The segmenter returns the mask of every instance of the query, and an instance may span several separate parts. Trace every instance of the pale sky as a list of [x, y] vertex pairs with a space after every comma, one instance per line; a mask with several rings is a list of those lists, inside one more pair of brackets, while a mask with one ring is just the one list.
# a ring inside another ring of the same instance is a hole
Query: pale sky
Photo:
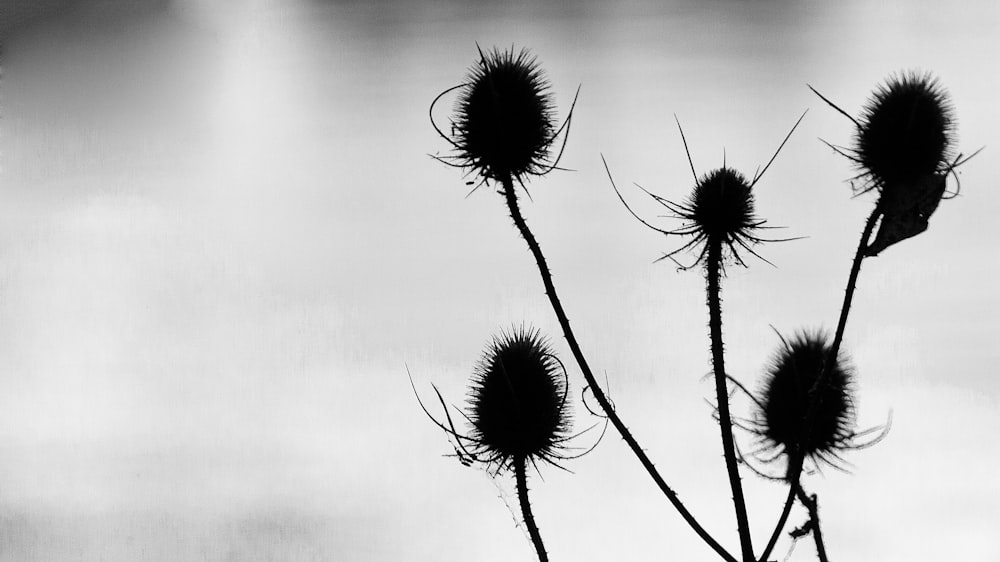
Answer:
[[[805, 481], [819, 497], [826, 542], [833, 561], [1000, 560], [1000, 484], [993, 473], [1000, 456], [1000, 379], [996, 375], [1000, 235], [991, 230], [1000, 202], [996, 139], [1000, 10], [993, 2], [703, 2], [534, 3], [253, 1], [2, 2], [0, 101], [0, 560], [533, 561], [528, 536], [515, 525], [513, 482], [458, 463], [444, 435], [422, 415], [406, 377], [407, 365], [424, 400], [433, 400], [432, 382], [451, 403], [462, 405], [473, 366], [493, 334], [511, 325], [532, 324], [547, 334], [567, 364], [581, 430], [592, 422], [578, 405], [582, 381], [546, 300], [532, 260], [497, 194], [485, 188], [468, 197], [462, 174], [427, 156], [449, 149], [428, 123], [427, 106], [439, 92], [462, 81], [480, 46], [532, 48], [552, 81], [560, 118], [583, 86], [563, 164], [570, 169], [533, 182], [524, 207], [592, 368], [607, 379], [619, 412], [690, 510], [733, 553], [738, 544], [718, 433], [705, 400], [712, 395], [703, 276], [651, 261], [677, 245], [635, 223], [617, 201], [601, 165], [602, 153], [639, 213], [656, 216], [633, 182], [670, 199], [684, 199], [693, 182], [672, 115], [681, 119], [699, 173], [726, 163], [750, 174], [767, 160], [803, 109], [810, 112], [756, 190], [758, 214], [803, 240], [758, 248], [776, 267], [751, 259], [749, 269], [731, 268], [723, 290], [727, 365], [732, 374], [754, 389], [782, 331], [834, 326], [852, 255], [872, 199], [850, 197], [851, 166], [817, 139], [849, 144], [853, 125], [809, 92], [807, 82], [856, 115], [872, 89], [895, 70], [932, 70], [951, 94], [958, 120], [958, 149], [986, 151], [961, 168], [962, 195], [941, 204], [927, 232], [865, 262], [844, 345], [858, 371], [860, 428], [894, 419], [888, 439], [870, 450], [848, 453], [852, 475], [828, 470]], [[612, 430], [594, 453], [531, 478], [533, 510], [552, 560], [716, 560], [666, 501]], [[783, 488], [743, 473], [755, 543], [760, 550], [782, 505]], [[815, 560], [813, 544], [799, 542], [789, 560]], [[773, 556], [783, 560], [790, 543], [783, 538]], [[748, 401], [736, 399], [733, 412], [748, 414]], [[798, 507], [789, 524], [806, 520]]]

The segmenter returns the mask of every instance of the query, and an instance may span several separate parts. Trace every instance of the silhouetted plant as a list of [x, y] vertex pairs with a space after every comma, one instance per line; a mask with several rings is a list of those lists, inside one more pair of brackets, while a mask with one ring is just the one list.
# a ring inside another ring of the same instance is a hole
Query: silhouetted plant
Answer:
[[[955, 121], [951, 104], [945, 91], [929, 73], [904, 72], [889, 78], [884, 86], [879, 86], [864, 108], [861, 120], [856, 119], [810, 86], [811, 90], [825, 102], [850, 120], [856, 127], [854, 147], [847, 148], [824, 142], [836, 152], [852, 161], [860, 171], [850, 182], [860, 179], [864, 182], [855, 192], [865, 193], [875, 189], [879, 197], [865, 224], [851, 267], [835, 333], [819, 374], [809, 391], [810, 401], [800, 432], [804, 440], [821, 416], [822, 399], [836, 369], [830, 368], [830, 358], [838, 358], [862, 262], [867, 257], [875, 257], [889, 246], [926, 231], [930, 217], [946, 194], [946, 181], [948, 174], [956, 177], [956, 191], [949, 197], [954, 197], [959, 192], [956, 168], [978, 154], [979, 150], [963, 160], [962, 153], [951, 159]], [[794, 493], [809, 510], [810, 523], [820, 559], [825, 561], [826, 557], [821, 535], [816, 497], [805, 493], [798, 481], [801, 462], [791, 465], [788, 478], [792, 483], [786, 505], [764, 554], [768, 555], [787, 517]], [[880, 227], [873, 242], [871, 238], [877, 223]]]
[[[810, 459], [817, 469], [824, 464], [842, 470], [848, 463], [841, 455], [844, 451], [866, 448], [880, 442], [887, 434], [890, 424], [861, 431], [855, 431], [854, 370], [842, 352], [831, 362], [827, 334], [818, 331], [801, 333], [789, 342], [779, 335], [782, 346], [773, 358], [764, 375], [760, 398], [748, 393], [755, 405], [753, 427], [747, 428], [759, 437], [758, 448], [749, 454], [754, 460], [770, 463], [781, 460], [785, 463], [784, 473], [779, 476], [768, 474], [756, 468], [741, 454], [741, 459], [759, 476], [773, 480], [781, 480], [789, 485], [788, 497], [778, 523], [764, 551], [761, 561], [770, 554], [788, 517], [793, 501], [797, 497], [810, 513], [810, 521], [789, 534], [796, 539], [813, 532], [821, 560], [826, 556], [818, 521], [818, 509], [815, 495], [806, 494], [799, 481], [805, 460]], [[825, 368], [827, 373], [825, 384], [816, 385]]]
[[[525, 179], [544, 175], [557, 168], [562, 149], [554, 159], [549, 160], [549, 149], [560, 134], [564, 135], [563, 146], [568, 135], [576, 96], [564, 124], [555, 129], [550, 120], [552, 112], [547, 83], [543, 78], [535, 60], [524, 51], [515, 56], [513, 52], [484, 54], [480, 49], [480, 61], [469, 73], [469, 81], [446, 90], [437, 96], [430, 106], [431, 121], [439, 135], [452, 145], [456, 154], [434, 158], [449, 165], [461, 168], [480, 179], [476, 187], [492, 182], [499, 183], [508, 211], [520, 234], [525, 240], [536, 262], [548, 298], [572, 353], [592, 393], [609, 421], [616, 429], [662, 492], [693, 530], [728, 562], [736, 561], [697, 521], [666, 482], [621, 419], [597, 382], [579, 345], [556, 291], [547, 263], [538, 243], [522, 215], [514, 185], [516, 179], [523, 189]], [[443, 95], [460, 89], [456, 117], [452, 119], [454, 135], [450, 138], [434, 122], [433, 110]], [[468, 143], [468, 131], [491, 131], [511, 143], [523, 143], [522, 147], [512, 148], [489, 143]], [[538, 132], [554, 130], [553, 134], [540, 144]], [[507, 120], [520, 124], [511, 131], [506, 131]], [[526, 113], [512, 118], [511, 113], [517, 111]], [[489, 96], [480, 95], [476, 92], [489, 92]], [[546, 168], [540, 165], [544, 162], [550, 162]]]
[[619, 198], [631, 214], [649, 228], [666, 235], [688, 236], [692, 239], [679, 248], [662, 256], [671, 259], [679, 252], [691, 249], [699, 253], [693, 265], [679, 267], [686, 270], [698, 264], [704, 264], [709, 312], [710, 346], [716, 389], [716, 404], [724, 454], [740, 539], [742, 559], [746, 561], [754, 560], [752, 541], [732, 430], [733, 423], [729, 408], [729, 392], [725, 367], [722, 331], [721, 284], [725, 261], [734, 261], [741, 265], [746, 265], [738, 253], [741, 248], [757, 256], [751, 246], [765, 241], [755, 233], [767, 222], [755, 216], [753, 188], [762, 177], [804, 117], [804, 112], [782, 142], [768, 163], [750, 182], [740, 173], [725, 165], [699, 178], [678, 119], [677, 123], [696, 185], [686, 203], [678, 204], [644, 190], [647, 194], [670, 211], [675, 217], [685, 221], [683, 226], [674, 230], [665, 230], [655, 227], [632, 211], [615, 185], [606, 162], [604, 167]]
[[[872, 428], [861, 432], [854, 431], [856, 426], [854, 369], [842, 352], [828, 364], [830, 348], [828, 336], [819, 331], [800, 333], [789, 341], [781, 338], [782, 345], [771, 361], [764, 375], [760, 398], [752, 397], [757, 410], [754, 416], [755, 432], [760, 438], [760, 445], [754, 455], [754, 459], [769, 463], [780, 458], [786, 460], [786, 472], [779, 477], [757, 472], [762, 476], [790, 481], [794, 476], [787, 473], [794, 466], [800, 466], [804, 459], [811, 459], [818, 468], [821, 464], [840, 469], [848, 462], [841, 457], [843, 451], [870, 446], [882, 438], [888, 426]], [[802, 432], [811, 401], [810, 393], [825, 365], [828, 371], [826, 384], [818, 389], [822, 394], [818, 397], [813, 422], [807, 433]], [[858, 440], [877, 431], [882, 433], [868, 441]]]
[[463, 89], [459, 100], [455, 127], [459, 152], [460, 166], [474, 170], [484, 178], [501, 181], [508, 176], [520, 181], [528, 176], [542, 174], [549, 163], [549, 150], [554, 138], [552, 95], [535, 59], [524, 50], [515, 56], [511, 51], [502, 52], [494, 50], [482, 56], [482, 62], [471, 70], [468, 81], [470, 86]]
[[543, 460], [555, 463], [570, 430], [571, 421], [566, 402], [567, 390], [565, 369], [536, 330], [515, 329], [494, 338], [475, 371], [469, 398], [469, 418], [473, 427], [472, 440], [474, 447], [469, 456], [480, 461], [508, 468], [519, 461]]
[[[447, 93], [459, 90], [450, 136], [433, 126], [452, 146], [454, 154], [434, 157], [475, 177], [469, 184], [496, 185], [518, 230], [533, 255], [548, 298], [576, 362], [609, 423], [614, 425], [644, 468], [689, 526], [723, 559], [729, 562], [768, 562], [796, 499], [807, 509], [809, 520], [789, 533], [793, 540], [812, 534], [820, 561], [827, 561], [816, 496], [803, 489], [801, 477], [807, 459], [818, 470], [822, 464], [844, 470], [844, 451], [870, 446], [885, 437], [889, 425], [856, 432], [854, 370], [840, 350], [862, 260], [923, 231], [941, 199], [958, 193], [956, 168], [970, 159], [953, 155], [955, 120], [946, 92], [929, 74], [905, 73], [890, 78], [865, 105], [861, 119], [855, 119], [821, 95], [822, 99], [856, 124], [854, 147], [829, 146], [858, 166], [859, 193], [875, 191], [880, 195], [865, 225], [851, 268], [833, 340], [822, 332], [803, 332], [781, 345], [766, 370], [758, 397], [726, 372], [722, 331], [721, 284], [727, 263], [747, 266], [742, 251], [764, 260], [753, 247], [768, 240], [759, 233], [768, 226], [756, 213], [753, 190], [806, 115], [802, 113], [766, 165], [750, 179], [726, 165], [698, 177], [679, 120], [678, 125], [695, 184], [687, 199], [679, 204], [641, 189], [683, 223], [672, 230], [657, 227], [634, 212], [616, 186], [606, 161], [604, 167], [621, 202], [639, 222], [663, 235], [687, 237], [685, 243], [658, 259], [672, 259], [682, 271], [699, 265], [705, 269], [711, 355], [716, 392], [716, 411], [740, 540], [741, 556], [732, 556], [694, 518], [660, 474], [600, 388], [570, 326], [539, 245], [522, 216], [515, 187], [558, 168], [562, 147], [554, 157], [552, 148], [561, 134], [564, 148], [576, 99], [563, 125], [554, 126], [555, 105], [547, 83], [535, 59], [527, 50], [479, 52], [479, 62], [469, 72], [468, 81], [443, 92], [431, 103], [431, 121], [436, 103]], [[453, 438], [457, 455], [465, 464], [484, 463], [498, 471], [514, 469], [527, 525], [540, 559], [546, 556], [529, 510], [524, 472], [527, 461], [562, 461], [570, 422], [562, 416], [567, 382], [551, 375], [563, 366], [532, 331], [520, 331], [495, 340], [478, 368], [470, 397], [472, 433], [464, 436], [456, 430], [440, 393], [448, 424], [434, 421]], [[741, 462], [761, 476], [788, 485], [788, 495], [773, 531], [759, 556], [754, 553], [739, 469]], [[730, 411], [731, 384], [742, 391], [753, 401], [754, 413], [747, 425], [734, 421]], [[758, 437], [757, 449], [743, 456], [733, 436], [732, 425], [746, 428]], [[784, 462], [784, 472], [775, 476], [753, 466], [749, 461]], [[694, 262], [683, 266], [674, 256], [684, 251], [695, 254]], [[956, 177], [956, 192], [946, 195], [947, 176]]]
[[464, 169], [479, 179], [478, 185], [491, 181], [502, 183], [516, 181], [522, 184], [532, 176], [542, 176], [555, 169], [562, 151], [552, 159], [551, 148], [561, 134], [565, 137], [571, 122], [572, 110], [564, 123], [557, 129], [554, 123], [554, 104], [549, 84], [533, 56], [526, 49], [518, 52], [493, 50], [485, 53], [480, 49], [480, 62], [470, 69], [466, 82], [442, 92], [431, 105], [433, 125], [433, 108], [443, 95], [459, 90], [451, 136], [446, 135], [434, 124], [436, 131], [453, 146], [454, 154], [436, 158], [452, 166]]
[[873, 96], [863, 108], [856, 135], [856, 152], [859, 165], [867, 180], [866, 189], [881, 189], [889, 186], [912, 183], [927, 175], [947, 172], [953, 143], [953, 109], [946, 93], [931, 75], [908, 72], [890, 78], [887, 83], [878, 87]]
[[695, 184], [691, 194], [683, 205], [676, 203], [638, 187], [668, 210], [672, 217], [685, 221], [681, 227], [673, 230], [665, 230], [654, 226], [634, 212], [615, 185], [606, 161], [604, 166], [613, 187], [620, 200], [632, 216], [651, 229], [668, 236], [675, 235], [692, 237], [687, 243], [659, 258], [677, 261], [672, 256], [694, 248], [698, 253], [695, 263], [687, 266], [677, 265], [682, 269], [688, 269], [699, 264], [708, 265], [711, 248], [718, 245], [720, 253], [720, 267], [727, 261], [733, 261], [741, 265], [746, 265], [739, 253], [741, 248], [760, 258], [750, 247], [767, 240], [756, 235], [766, 222], [755, 215], [755, 203], [752, 189], [762, 177], [804, 117], [804, 112], [786, 136], [769, 162], [750, 181], [741, 173], [725, 165], [698, 178], [683, 131], [677, 122]]
[[[878, 191], [879, 197], [866, 222], [851, 268], [830, 355], [836, 357], [840, 349], [862, 261], [867, 257], [874, 257], [893, 244], [921, 233], [927, 229], [929, 218], [945, 195], [947, 175], [956, 177], [956, 189], [951, 198], [959, 192], [956, 168], [975, 156], [981, 149], [963, 159], [961, 153], [951, 159], [955, 122], [950, 102], [945, 91], [929, 73], [905, 72], [889, 78], [885, 85], [879, 86], [864, 108], [862, 118], [858, 121], [810, 86], [811, 90], [825, 102], [852, 121], [857, 128], [854, 148], [845, 148], [827, 143], [834, 151], [852, 161], [862, 171], [854, 178], [866, 180], [859, 192]], [[814, 384], [818, 388], [826, 383], [825, 370]], [[880, 227], [874, 241], [870, 240], [877, 222]]]
[[469, 391], [466, 412], [461, 412], [471, 425], [469, 435], [458, 432], [439, 392], [434, 388], [445, 414], [445, 422], [439, 421], [420, 403], [427, 416], [452, 438], [456, 456], [467, 466], [479, 463], [495, 474], [514, 472], [522, 516], [540, 561], [547, 561], [547, 555], [528, 500], [527, 465], [541, 461], [560, 467], [559, 462], [585, 455], [589, 450], [573, 455], [568, 454], [566, 442], [571, 439], [572, 420], [567, 402], [568, 382], [565, 368], [537, 330], [522, 327], [500, 334], [491, 341], [474, 371]]
[[[852, 161], [860, 171], [852, 180], [859, 179], [863, 183], [855, 190], [861, 193], [876, 190], [880, 195], [873, 213], [873, 222], [881, 217], [879, 230], [874, 241], [865, 240], [865, 256], [874, 256], [895, 243], [921, 233], [927, 229], [929, 219], [942, 199], [956, 196], [959, 190], [956, 168], [978, 154], [979, 150], [964, 159], [960, 153], [953, 158], [955, 121], [952, 105], [944, 88], [928, 73], [904, 72], [889, 78], [885, 85], [880, 85], [863, 109], [861, 119], [856, 119], [811, 87], [812, 91], [856, 125], [854, 147], [847, 148], [827, 143], [833, 150]], [[946, 195], [946, 181], [948, 174], [956, 177], [956, 191]]]
[[[783, 340], [783, 346], [766, 371], [763, 383], [763, 396], [758, 419], [764, 436], [771, 447], [779, 448], [782, 455], [793, 458], [808, 457], [835, 465], [837, 458], [837, 450], [843, 448], [853, 435], [854, 416], [852, 393], [852, 369], [843, 356], [828, 361], [829, 348], [823, 335], [803, 333], [789, 342]], [[819, 390], [823, 394], [818, 398], [814, 422], [808, 433], [803, 435], [801, 430], [810, 401], [809, 392], [825, 366], [828, 372], [828, 382]]]

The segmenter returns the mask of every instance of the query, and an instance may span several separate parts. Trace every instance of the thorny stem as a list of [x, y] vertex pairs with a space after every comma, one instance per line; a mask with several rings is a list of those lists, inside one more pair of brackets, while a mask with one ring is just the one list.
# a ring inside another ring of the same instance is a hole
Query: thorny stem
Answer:
[[836, 332], [829, 352], [824, 358], [820, 374], [809, 391], [810, 400], [806, 413], [799, 442], [803, 443], [807, 440], [824, 394], [821, 390], [828, 382], [829, 368], [831, 361], [835, 363], [841, 346], [856, 285], [867, 246], [876, 222], [882, 211], [882, 204], [877, 204], [867, 220], [853, 261], [847, 285]]
[[515, 474], [517, 491], [523, 518], [527, 527], [530, 537], [534, 546], [540, 562], [548, 562], [548, 557], [546, 552], [532, 513], [528, 496], [528, 492], [526, 474], [526, 459], [517, 457], [514, 461]]
[[768, 557], [771, 553], [777, 542], [788, 518], [795, 499], [795, 487], [790, 484], [787, 496], [777, 523], [773, 532], [764, 550], [760, 556], [759, 562], [768, 562]]
[[512, 179], [508, 176], [502, 180], [503, 192], [511, 217], [534, 257], [548, 298], [563, 331], [564, 336], [594, 396], [612, 424], [622, 437], [660, 489], [692, 529], [721, 557], [728, 562], [737, 562], [695, 519], [660, 475], [651, 461], [619, 417], [597, 382], [579, 346], [557, 294], [545, 259], [536, 240], [527, 225], [520, 211]]
[[[857, 280], [868, 243], [877, 220], [882, 211], [881, 205], [876, 205], [866, 223], [853, 261], [835, 334], [830, 353], [827, 358], [835, 361], [843, 338], [850, 309], [852, 302]], [[826, 375], [825, 367], [822, 376], [815, 382], [812, 392], [816, 392]]]
[[[851, 311], [851, 303], [854, 299], [854, 290], [857, 286], [858, 276], [861, 272], [861, 263], [865, 258], [865, 252], [879, 216], [882, 212], [882, 206], [878, 203], [868, 217], [851, 266], [851, 272], [847, 278], [847, 287], [844, 292], [844, 301], [840, 308], [840, 317], [837, 321], [837, 330], [833, 337], [833, 342], [830, 346], [830, 352], [823, 360], [823, 368], [809, 392], [809, 407], [806, 411], [806, 417], [802, 426], [802, 442], [807, 438], [812, 428], [823, 394], [820, 390], [827, 382], [829, 361], [836, 361], [847, 325], [847, 318]], [[819, 518], [816, 508], [815, 495], [810, 503], [799, 482], [803, 459], [799, 458], [789, 472], [789, 485], [788, 496], [773, 534], [760, 558], [760, 562], [766, 561], [788, 519], [788, 515], [791, 510], [793, 497], [798, 494], [799, 500], [807, 508], [814, 524], [813, 533], [821, 562], [826, 562], [826, 551], [823, 546], [823, 536], [819, 528]]]
[[746, 508], [736, 457], [728, 397], [728, 389], [724, 363], [720, 292], [720, 282], [722, 251], [722, 239], [711, 235], [708, 240], [708, 258], [706, 269], [712, 358], [716, 387], [716, 394], [720, 428], [726, 465], [735, 508], [743, 560], [747, 562], [755, 562], [752, 545]]
[[787, 474], [789, 486], [788, 494], [778, 521], [766, 546], [759, 558], [759, 562], [767, 562], [767, 559], [773, 550], [787, 521], [796, 496], [796, 491], [799, 485], [798, 483], [803, 461], [801, 455], [797, 455], [789, 469]]
[[795, 486], [799, 500], [808, 510], [811, 524], [810, 529], [816, 545], [818, 557], [820, 562], [828, 562], [828, 558], [825, 549], [818, 513], [818, 503], [816, 494], [807, 495], [800, 485], [796, 484]]
[[[810, 401], [803, 425], [801, 442], [805, 441], [811, 431], [823, 394], [820, 390], [827, 382], [829, 361], [835, 361], [842, 343], [859, 273], [868, 243], [877, 221], [882, 212], [882, 204], [876, 204], [865, 224], [852, 264], [834, 338], [829, 352], [824, 359], [820, 375], [809, 391]], [[802, 491], [799, 481], [802, 465], [802, 458], [794, 462], [788, 476], [790, 486], [789, 495], [778, 523], [766, 548], [760, 559], [761, 562], [765, 562], [786, 522], [792, 503], [793, 493], [797, 494], [800, 500], [809, 510], [815, 524], [814, 534], [821, 562], [827, 562], [821, 534], [818, 527], [819, 523], [814, 500], [811, 507], [807, 501], [808, 497]]]

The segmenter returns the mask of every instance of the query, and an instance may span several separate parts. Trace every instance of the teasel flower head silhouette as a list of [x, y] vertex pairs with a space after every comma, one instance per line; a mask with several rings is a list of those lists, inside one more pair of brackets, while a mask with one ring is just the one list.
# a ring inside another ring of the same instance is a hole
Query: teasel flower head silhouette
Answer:
[[[884, 425], [858, 432], [854, 429], [856, 423], [854, 369], [842, 353], [830, 358], [831, 347], [826, 334], [818, 331], [800, 333], [788, 341], [782, 338], [782, 346], [772, 359], [765, 373], [760, 396], [754, 398], [755, 408], [752, 431], [760, 438], [759, 447], [750, 455], [766, 464], [783, 458], [790, 467], [809, 458], [817, 468], [824, 464], [841, 470], [850, 465], [841, 455], [846, 450], [866, 448], [882, 440], [887, 433], [891, 420]], [[824, 384], [816, 384], [824, 367], [827, 371]], [[781, 478], [767, 475], [757, 471], [761, 475], [771, 478]], [[810, 406], [816, 407], [810, 416]], [[798, 475], [785, 475], [790, 478]]]
[[559, 461], [586, 455], [600, 442], [601, 437], [586, 451], [573, 455], [566, 454], [572, 422], [567, 400], [568, 382], [565, 368], [538, 331], [521, 326], [494, 337], [474, 370], [466, 411], [460, 413], [471, 425], [470, 433], [465, 435], [457, 431], [447, 407], [436, 388], [438, 399], [445, 411], [446, 424], [439, 421], [419, 402], [425, 414], [452, 439], [456, 457], [466, 466], [477, 464], [491, 471], [494, 476], [502, 472], [513, 472], [523, 519], [540, 562], [547, 562], [548, 557], [532, 511], [528, 495], [527, 464], [531, 464], [537, 471], [539, 460], [560, 468]]
[[[635, 213], [625, 200], [615, 184], [606, 160], [604, 164], [610, 180], [619, 198], [630, 214], [646, 226], [665, 235], [677, 235], [691, 238], [683, 245], [656, 260], [671, 259], [682, 269], [688, 269], [705, 262], [711, 244], [716, 243], [722, 244], [726, 251], [722, 258], [746, 266], [739, 250], [744, 250], [768, 262], [753, 250], [752, 246], [767, 241], [786, 241], [795, 239], [766, 239], [758, 236], [766, 221], [755, 215], [755, 205], [753, 189], [775, 159], [805, 115], [805, 111], [793, 126], [767, 164], [748, 180], [745, 175], [727, 166], [724, 161], [722, 166], [700, 177], [696, 172], [681, 125], [675, 116], [695, 183], [693, 190], [685, 202], [677, 203], [656, 195], [637, 185], [644, 192], [669, 211], [671, 217], [684, 221], [680, 227], [672, 230], [658, 228]], [[698, 253], [695, 262], [689, 265], [681, 265], [673, 258], [676, 254], [693, 249]]]
[[[549, 83], [533, 55], [526, 48], [519, 51], [495, 49], [484, 53], [480, 48], [480, 61], [469, 70], [466, 81], [439, 94], [431, 105], [431, 121], [440, 136], [452, 145], [453, 155], [434, 157], [447, 164], [464, 169], [479, 180], [467, 182], [478, 186], [489, 181], [515, 180], [522, 184], [530, 177], [545, 175], [557, 167], [562, 150], [553, 156], [553, 146], [561, 135], [564, 146], [572, 115], [572, 107], [566, 120], [559, 127], [555, 126], [553, 97]], [[455, 90], [459, 91], [451, 126], [451, 136], [447, 135], [434, 123], [433, 108], [443, 96]]]
[[886, 83], [878, 87], [863, 109], [857, 130], [855, 142], [858, 164], [869, 180], [868, 189], [914, 183], [924, 176], [945, 173], [951, 165], [954, 139], [954, 124], [953, 109], [948, 96], [937, 80], [929, 74], [907, 72], [889, 77]]
[[724, 166], [703, 176], [697, 181], [691, 194], [685, 203], [677, 204], [666, 201], [661, 202], [679, 218], [686, 222], [672, 233], [692, 237], [685, 245], [664, 257], [670, 257], [677, 252], [700, 247], [699, 255], [696, 264], [704, 261], [708, 246], [705, 242], [719, 241], [728, 249], [728, 256], [740, 264], [744, 264], [739, 254], [740, 248], [757, 255], [750, 247], [763, 241], [757, 234], [758, 229], [766, 222], [755, 215], [754, 198], [751, 184], [742, 173]]
[[487, 348], [475, 371], [468, 398], [469, 412], [476, 455], [489, 463], [506, 465], [516, 458], [553, 461], [558, 459], [560, 448], [568, 437], [572, 424], [566, 402], [567, 386], [565, 369], [536, 330], [516, 329], [496, 337]]
[[594, 449], [604, 435], [603, 431], [594, 444], [582, 452], [574, 454], [567, 442], [590, 429], [571, 435], [572, 423], [571, 409], [567, 403], [568, 379], [565, 367], [538, 330], [521, 326], [502, 332], [493, 338], [474, 369], [467, 397], [466, 409], [457, 412], [471, 424], [467, 435], [456, 429], [452, 416], [439, 392], [434, 388], [447, 420], [440, 422], [420, 403], [426, 415], [452, 438], [456, 457], [465, 465], [481, 465], [497, 473], [513, 469], [520, 463], [543, 461], [561, 468], [560, 461], [581, 457]]
[[[836, 152], [852, 161], [859, 171], [851, 181], [857, 193], [864, 193], [874, 190], [880, 193], [877, 210], [881, 215], [881, 223], [875, 238], [865, 250], [865, 256], [874, 256], [895, 243], [927, 231], [929, 219], [943, 199], [954, 197], [961, 190], [956, 168], [978, 154], [981, 149], [966, 157], [954, 153], [956, 123], [952, 104], [946, 91], [932, 74], [909, 71], [893, 75], [877, 88], [862, 110], [861, 118], [856, 119], [810, 86], [811, 90], [832, 107], [852, 121], [856, 128], [853, 147], [847, 148], [824, 142]], [[947, 194], [946, 181], [949, 174], [955, 177], [955, 190]], [[855, 186], [854, 180], [859, 180], [861, 185]]]

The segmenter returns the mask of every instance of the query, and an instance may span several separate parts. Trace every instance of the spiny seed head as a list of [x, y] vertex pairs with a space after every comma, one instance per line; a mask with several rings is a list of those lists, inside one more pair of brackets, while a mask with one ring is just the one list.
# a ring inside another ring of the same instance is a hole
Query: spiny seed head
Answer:
[[[825, 459], [825, 455], [850, 447], [854, 424], [853, 389], [853, 370], [844, 357], [829, 358], [831, 349], [824, 334], [817, 333], [801, 333], [783, 346], [773, 358], [765, 374], [763, 386], [762, 411], [757, 414], [764, 438], [774, 447], [783, 449], [785, 455]], [[826, 383], [818, 389], [819, 399], [811, 427], [806, 430], [806, 419], [811, 399], [811, 391], [823, 368], [824, 360], [828, 361]]]
[[922, 74], [907, 72], [889, 77], [884, 85], [880, 85], [864, 107], [856, 137], [855, 149], [859, 166], [871, 180], [867, 189], [876, 188], [881, 190], [885, 186], [910, 185], [921, 179], [948, 169], [952, 153], [954, 123], [953, 110], [946, 91], [929, 73]]
[[739, 247], [755, 254], [750, 246], [764, 241], [756, 235], [757, 229], [766, 222], [754, 216], [754, 199], [751, 185], [741, 173], [724, 166], [699, 178], [691, 194], [682, 205], [660, 200], [668, 209], [686, 222], [679, 228], [665, 233], [692, 236], [684, 246], [663, 257], [669, 257], [678, 252], [692, 248], [700, 253], [694, 264], [707, 263], [708, 249], [716, 243], [728, 252], [722, 254], [723, 260], [731, 259], [737, 263], [745, 265], [739, 253]]
[[571, 428], [571, 420], [566, 401], [567, 389], [564, 369], [537, 330], [520, 328], [501, 334], [493, 339], [476, 368], [469, 396], [469, 418], [473, 426], [471, 434], [472, 441], [476, 443], [476, 455], [503, 468], [516, 460], [558, 459], [558, 453]]
[[511, 50], [501, 51], [495, 49], [481, 54], [481, 60], [470, 69], [467, 83], [461, 90], [454, 119], [455, 141], [461, 166], [475, 170], [483, 179], [501, 180], [508, 177], [523, 181], [524, 177], [542, 172], [549, 159], [549, 151], [553, 138], [553, 103], [548, 83], [534, 57], [525, 49], [516, 54]]
[[754, 199], [749, 183], [741, 173], [725, 166], [707, 174], [698, 181], [686, 205], [689, 214], [686, 218], [699, 227], [700, 231], [709, 237], [727, 241], [731, 241], [744, 236], [760, 222], [754, 216]]

